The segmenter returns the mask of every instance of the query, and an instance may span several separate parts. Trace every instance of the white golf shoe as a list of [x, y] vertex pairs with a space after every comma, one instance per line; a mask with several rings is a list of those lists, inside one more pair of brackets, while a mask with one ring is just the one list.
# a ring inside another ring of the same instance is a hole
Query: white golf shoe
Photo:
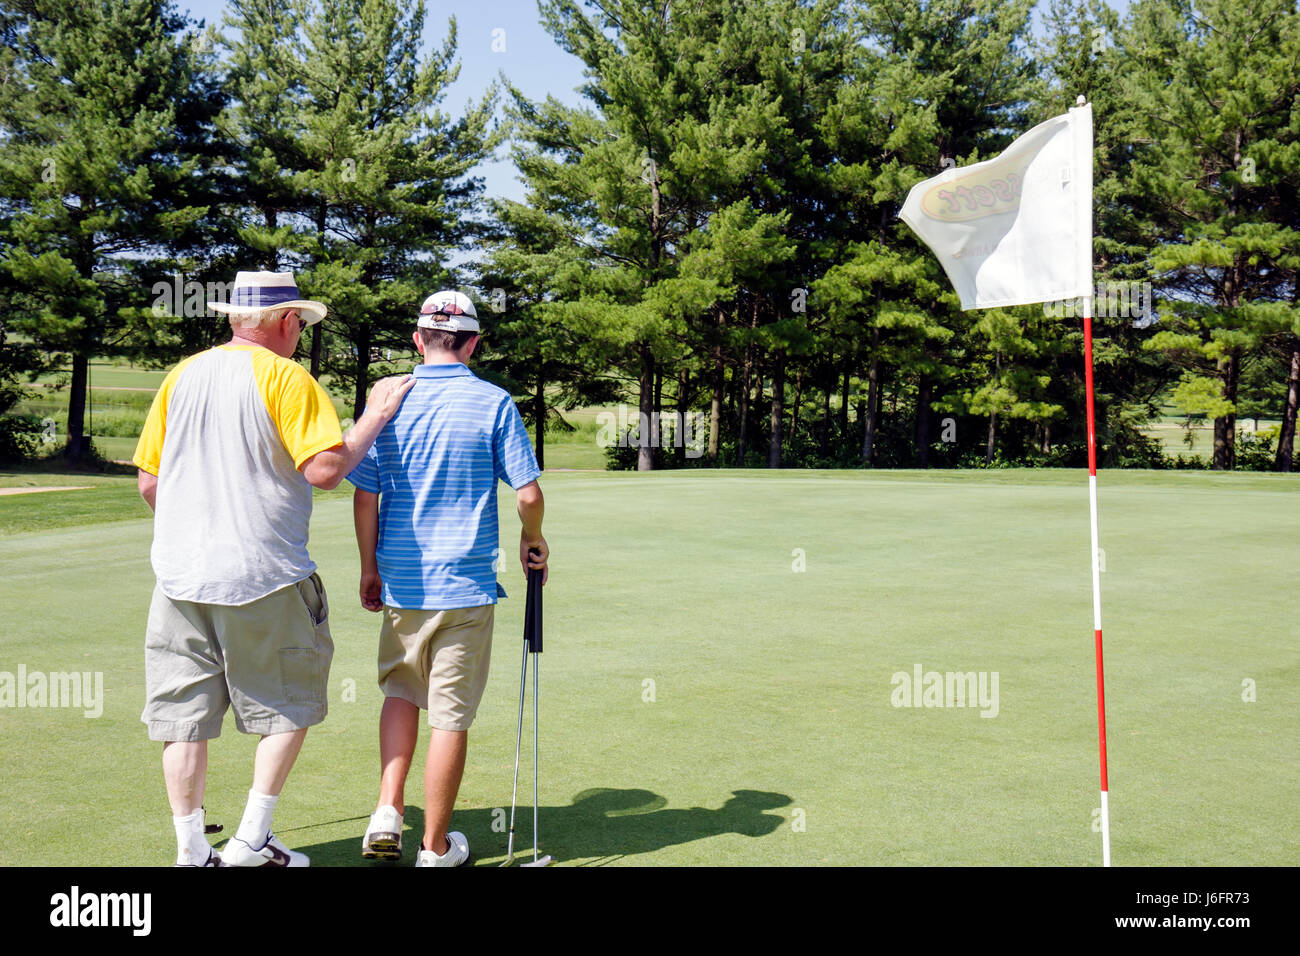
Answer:
[[403, 822], [403, 818], [393, 806], [382, 806], [370, 818], [362, 844], [362, 857], [366, 859], [387, 860], [399, 860], [402, 853], [401, 845]]
[[469, 855], [467, 839], [462, 833], [453, 831], [446, 834], [449, 847], [445, 854], [439, 855], [430, 850], [421, 849], [416, 863], [416, 867], [457, 867], [467, 861]]
[[232, 838], [223, 849], [221, 859], [225, 866], [257, 867], [261, 866], [278, 867], [309, 867], [308, 855], [287, 849], [273, 834], [269, 834], [266, 842], [262, 847], [255, 849], [237, 837]]
[[180, 855], [181, 860], [174, 864], [175, 867], [192, 868], [208, 867], [215, 868], [224, 866], [221, 856], [215, 849], [210, 848], [206, 857], [198, 857], [190, 850], [183, 850]]

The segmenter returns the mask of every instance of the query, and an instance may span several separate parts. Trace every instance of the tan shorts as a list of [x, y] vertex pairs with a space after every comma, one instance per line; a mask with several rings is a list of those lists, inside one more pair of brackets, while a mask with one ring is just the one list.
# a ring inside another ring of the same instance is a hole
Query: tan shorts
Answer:
[[145, 646], [146, 706], [142, 716], [153, 741], [201, 741], [219, 736], [225, 711], [233, 707], [237, 729], [244, 733], [273, 734], [301, 729], [321, 722], [325, 718], [328, 675], [333, 652], [325, 590], [317, 574], [243, 606], [230, 606], [171, 600], [156, 585], [149, 613]]
[[489, 668], [495, 604], [474, 607], [445, 610], [400, 609], [385, 605], [379, 644], [379, 684], [385, 696], [401, 698], [429, 712], [428, 723], [437, 730], [467, 731], [473, 721], [486, 685]]

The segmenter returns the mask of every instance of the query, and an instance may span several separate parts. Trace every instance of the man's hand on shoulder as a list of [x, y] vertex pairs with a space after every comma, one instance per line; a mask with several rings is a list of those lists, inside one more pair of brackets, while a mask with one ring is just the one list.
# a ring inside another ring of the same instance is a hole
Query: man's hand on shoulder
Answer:
[[391, 376], [381, 379], [375, 383], [369, 394], [366, 410], [368, 414], [372, 409], [386, 423], [396, 414], [406, 394], [415, 384], [414, 375]]
[[327, 490], [335, 488], [357, 465], [387, 422], [395, 415], [408, 391], [413, 387], [415, 380], [412, 375], [386, 377], [376, 382], [370, 393], [365, 412], [344, 437], [342, 444], [318, 453], [305, 461], [299, 468], [310, 485]]

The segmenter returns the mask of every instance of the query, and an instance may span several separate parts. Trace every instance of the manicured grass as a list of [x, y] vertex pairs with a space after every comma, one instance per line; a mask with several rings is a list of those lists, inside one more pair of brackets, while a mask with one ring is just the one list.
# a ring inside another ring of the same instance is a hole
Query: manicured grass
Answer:
[[[129, 460], [155, 391], [168, 371], [131, 367], [121, 362], [98, 361], [91, 364], [92, 416], [89, 423], [100, 453], [111, 460]], [[551, 424], [546, 435], [545, 464], [548, 469], [589, 471], [606, 469], [606, 450], [597, 443], [599, 427], [595, 417], [605, 409], [590, 407], [561, 411], [562, 418], [575, 428], [569, 433]], [[1161, 417], [1144, 428], [1145, 433], [1158, 440], [1165, 455], [1208, 460], [1213, 451], [1213, 423], [1205, 420], [1193, 423], [1191, 448], [1185, 440], [1184, 416], [1178, 414], [1172, 405], [1164, 404]], [[57, 421], [56, 438], [60, 444], [66, 440], [67, 370], [43, 375], [33, 387], [33, 396], [13, 409], [13, 413], [53, 417]], [[330, 395], [338, 415], [345, 419], [350, 413], [351, 393], [346, 396]], [[415, 353], [393, 353], [394, 369], [404, 371], [417, 360]], [[1278, 423], [1261, 419], [1258, 426], [1263, 429]], [[329, 385], [329, 375], [321, 378], [322, 385]]]
[[136, 486], [135, 473], [121, 469], [119, 473], [93, 473], [71, 472], [62, 469], [27, 466], [20, 470], [14, 469], [0, 471], [0, 488], [22, 487], [27, 488], [58, 486], [78, 486], [109, 487], [129, 485], [133, 490]]
[[[541, 671], [543, 849], [567, 864], [1099, 864], [1096, 723], [1086, 481], [1078, 472], [689, 472], [546, 475], [547, 535], [553, 550]], [[1300, 627], [1294, 589], [1297, 484], [1293, 476], [1186, 473], [1104, 473], [1100, 493], [1113, 854], [1116, 865], [1295, 865], [1300, 859], [1300, 763], [1294, 741], [1300, 698]], [[0, 864], [168, 864], [175, 849], [155, 745], [137, 720], [143, 703], [142, 636], [151, 588], [149, 519], [5, 533], [0, 554], [0, 670], [103, 672], [103, 716], [72, 709], [2, 709]], [[377, 620], [356, 601], [357, 559], [346, 492], [318, 499], [311, 547], [330, 592], [334, 641], [329, 718], [312, 732], [275, 815], [278, 834], [318, 865], [362, 866], [357, 844], [376, 795], [379, 692], [374, 679]], [[507, 841], [496, 826], [508, 805], [515, 733], [523, 586], [517, 563], [508, 560], [501, 579], [512, 597], [499, 605], [491, 679], [471, 737], [468, 767], [453, 825], [467, 834], [477, 864], [499, 862]], [[983, 719], [978, 708], [895, 708], [893, 676], [923, 671], [999, 673], [998, 715]], [[242, 813], [254, 744], [229, 722], [211, 749], [207, 809], [230, 833]], [[419, 838], [423, 746], [408, 783], [407, 844]], [[501, 495], [502, 543], [510, 556], [517, 522], [509, 493]], [[126, 516], [113, 481], [83, 494]], [[0, 504], [44, 510], [61, 495], [27, 495]], [[1254, 681], [1255, 701], [1243, 701], [1244, 681]]]
[[1180, 422], [1170, 421], [1161, 421], [1150, 424], [1143, 430], [1148, 435], [1159, 440], [1163, 453], [1172, 457], [1182, 456], [1188, 458], [1195, 456], [1206, 459], [1212, 456], [1213, 450], [1214, 432], [1212, 423], [1194, 424], [1190, 431], [1193, 440], [1190, 448], [1185, 439], [1188, 432]]
[[[90, 415], [86, 423], [99, 453], [109, 460], [128, 461], [132, 456], [155, 392], [167, 372], [135, 369], [112, 363], [93, 363]], [[547, 468], [569, 470], [603, 470], [606, 463], [604, 449], [596, 443], [597, 425], [594, 417], [601, 409], [589, 408], [563, 412], [564, 418], [575, 427], [570, 433], [553, 426], [548, 432], [544, 459]], [[52, 418], [56, 423], [54, 439], [57, 446], [65, 443], [69, 391], [66, 385], [67, 373], [50, 373], [33, 385], [31, 395], [12, 409], [12, 413]], [[350, 416], [351, 396], [330, 395], [340, 420]], [[328, 385], [330, 377], [324, 376], [321, 384]]]
[[[91, 390], [92, 409], [124, 407], [138, 409], [147, 412], [157, 391], [152, 388], [113, 388], [97, 386]], [[38, 383], [31, 386], [31, 398], [19, 404], [16, 408], [30, 411], [34, 414], [53, 409], [66, 410], [69, 391], [66, 385], [58, 388]]]
[[111, 461], [129, 462], [133, 458], [138, 442], [138, 437], [98, 437], [94, 438], [94, 444], [101, 456]]
[[[1214, 420], [1202, 419], [1193, 421], [1189, 430], [1186, 426], [1186, 416], [1179, 414], [1171, 404], [1164, 404], [1160, 416], [1142, 429], [1147, 435], [1158, 440], [1164, 453], [1172, 458], [1182, 457], [1186, 459], [1197, 458], [1207, 462], [1212, 458], [1214, 445]], [[1237, 428], [1246, 431], [1257, 430], [1261, 432], [1275, 426], [1280, 426], [1281, 421], [1270, 419], [1238, 419]], [[1192, 440], [1190, 447], [1186, 439], [1190, 432]]]
[[[599, 428], [595, 417], [604, 409], [596, 408], [580, 408], [561, 412], [563, 419], [572, 427], [573, 431], [565, 431], [553, 424], [549, 425], [545, 436], [544, 465], [549, 470], [604, 470], [606, 466], [605, 449], [598, 444]], [[530, 427], [529, 434], [535, 441], [535, 429]]]
[[[79, 490], [0, 496], [0, 536], [23, 534], [40, 534], [58, 529], [113, 523], [146, 518], [150, 511], [139, 496], [135, 479], [122, 479], [112, 482], [95, 483], [95, 487]], [[93, 484], [84, 475], [41, 475], [39, 480], [21, 483], [33, 487], [73, 487]], [[19, 484], [0, 480], [0, 487], [12, 487]]]
[[[153, 369], [129, 366], [118, 362], [95, 361], [90, 364], [90, 380], [92, 387], [142, 388], [155, 389], [161, 384], [169, 369]], [[70, 368], [42, 375], [37, 381], [44, 382], [68, 381], [70, 377]]]

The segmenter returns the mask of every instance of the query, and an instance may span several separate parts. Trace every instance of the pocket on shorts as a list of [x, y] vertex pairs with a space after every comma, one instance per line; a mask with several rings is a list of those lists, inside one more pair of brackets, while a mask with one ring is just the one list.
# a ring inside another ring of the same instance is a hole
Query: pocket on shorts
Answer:
[[313, 573], [310, 577], [299, 582], [297, 588], [310, 615], [314, 626], [320, 626], [327, 621], [329, 612], [326, 594], [322, 581], [317, 573]]
[[304, 648], [287, 648], [280, 650], [281, 679], [286, 699], [290, 702], [320, 704], [325, 702], [329, 659], [314, 649]]

